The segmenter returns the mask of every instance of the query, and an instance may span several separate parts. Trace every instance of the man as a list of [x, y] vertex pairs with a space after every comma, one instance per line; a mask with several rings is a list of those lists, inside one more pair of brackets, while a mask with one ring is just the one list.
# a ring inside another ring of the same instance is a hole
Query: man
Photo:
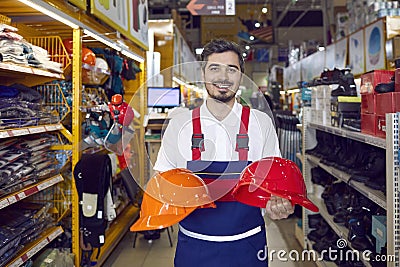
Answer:
[[[265, 223], [260, 209], [237, 202], [230, 193], [240, 173], [250, 161], [255, 161], [267, 156], [280, 156], [277, 137], [270, 117], [264, 113], [246, 108], [236, 102], [235, 97], [243, 76], [244, 64], [241, 51], [236, 44], [222, 39], [212, 41], [205, 46], [202, 55], [202, 72], [208, 97], [202, 106], [192, 111], [181, 112], [171, 119], [163, 137], [162, 143], [154, 169], [158, 171], [165, 171], [174, 168], [188, 168], [204, 179], [209, 187], [217, 208], [197, 209], [182, 221], [179, 226], [178, 241], [175, 258], [175, 266], [268, 266], [265, 257], [259, 257], [260, 251], [265, 251], [266, 243]], [[288, 200], [272, 196], [265, 209], [267, 215], [272, 219], [282, 219], [293, 213], [293, 208]]]

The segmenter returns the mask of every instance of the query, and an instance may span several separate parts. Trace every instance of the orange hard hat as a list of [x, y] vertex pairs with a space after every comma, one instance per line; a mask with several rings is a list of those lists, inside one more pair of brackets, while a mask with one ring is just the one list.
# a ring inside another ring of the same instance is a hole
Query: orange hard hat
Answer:
[[270, 196], [273, 195], [290, 200], [294, 204], [298, 204], [312, 211], [317, 212], [319, 208], [311, 202], [307, 197], [307, 193], [306, 188], [302, 174], [298, 167], [293, 161], [279, 157], [266, 157], [247, 166], [242, 172], [238, 183], [232, 191], [234, 198], [240, 202], [253, 206], [265, 208]]
[[141, 206], [140, 217], [130, 228], [131, 231], [140, 231], [160, 229], [168, 227], [181, 221], [197, 208], [210, 208], [215, 206], [208, 193], [207, 187], [202, 179], [187, 169], [178, 168], [157, 174], [150, 179], [146, 187]]
[[120, 94], [114, 94], [111, 98], [111, 103], [114, 105], [120, 105], [123, 101], [123, 96]]
[[93, 52], [93, 51], [88, 48], [84, 47], [82, 47], [82, 62], [91, 66], [94, 67], [96, 63], [96, 56]]

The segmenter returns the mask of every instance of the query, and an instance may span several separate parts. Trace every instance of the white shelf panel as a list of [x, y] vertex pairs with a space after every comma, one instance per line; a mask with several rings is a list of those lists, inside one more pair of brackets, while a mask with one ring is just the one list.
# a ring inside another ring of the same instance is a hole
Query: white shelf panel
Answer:
[[306, 159], [315, 164], [319, 166], [326, 171], [338, 179], [348, 184], [359, 192], [366, 197], [386, 210], [387, 208], [387, 204], [385, 195], [381, 191], [370, 188], [363, 183], [350, 180], [351, 175], [335, 168], [321, 163], [319, 158], [310, 155], [306, 155]]
[[308, 127], [310, 127], [316, 129], [336, 135], [348, 138], [365, 143], [378, 147], [382, 148], [386, 148], [386, 140], [383, 138], [376, 137], [371, 135], [365, 134], [358, 132], [351, 131], [344, 129], [336, 127], [324, 125], [309, 122]]
[[27, 127], [11, 129], [0, 130], [0, 139], [22, 136], [46, 132], [57, 131], [62, 129], [64, 127], [60, 124], [56, 124], [52, 125], [44, 125]]
[[63, 179], [63, 178], [60, 174], [44, 180], [38, 183], [29, 186], [21, 190], [6, 196], [2, 198], [0, 198], [0, 209], [4, 208], [17, 202], [20, 201], [25, 198], [35, 194], [38, 192], [50, 187], [64, 180]]
[[7, 266], [12, 267], [17, 267], [23, 265], [25, 262], [36, 254], [46, 246], [64, 232], [61, 226], [57, 226], [49, 229], [42, 233], [40, 237], [36, 240], [26, 246], [19, 254], [15, 259], [10, 262]]

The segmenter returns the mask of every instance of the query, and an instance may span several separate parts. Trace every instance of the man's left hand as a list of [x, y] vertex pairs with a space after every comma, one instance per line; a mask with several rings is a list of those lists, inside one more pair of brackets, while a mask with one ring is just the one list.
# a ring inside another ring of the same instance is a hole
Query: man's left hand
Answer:
[[284, 219], [294, 212], [294, 207], [289, 200], [275, 196], [271, 196], [266, 206], [266, 213], [271, 219], [275, 220]]

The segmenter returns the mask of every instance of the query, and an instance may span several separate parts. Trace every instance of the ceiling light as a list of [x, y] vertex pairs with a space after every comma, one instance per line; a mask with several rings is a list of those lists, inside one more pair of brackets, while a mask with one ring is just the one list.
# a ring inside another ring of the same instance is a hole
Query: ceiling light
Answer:
[[256, 22], [255, 25], [256, 28], [259, 28], [261, 26], [259, 22]]
[[126, 56], [134, 60], [140, 62], [138, 63], [142, 63], [144, 62], [144, 58], [140, 56], [126, 50], [122, 50], [121, 53], [121, 54]]
[[249, 44], [248, 46], [247, 44], [245, 47], [246, 50], [249, 50], [250, 48]]
[[83, 33], [104, 44], [118, 51], [119, 51], [123, 50], [115, 43], [110, 41], [86, 29], [84, 29]]
[[320, 51], [324, 51], [325, 49], [325, 47], [323, 46], [319, 46], [318, 49]]
[[195, 52], [197, 55], [201, 55], [204, 49], [205, 48], [197, 48], [196, 47]]
[[255, 37], [251, 35], [249, 38], [252, 42], [255, 38]]
[[262, 9], [262, 13], [266, 14], [268, 12], [268, 8], [267, 7], [263, 7]]
[[68, 19], [56, 13], [57, 11], [56, 9], [54, 12], [38, 4], [32, 2], [28, 0], [19, 0], [19, 2], [21, 2], [31, 7], [40, 12], [49, 16], [62, 23], [63, 23], [68, 26], [75, 29], [77, 29], [80, 27], [75, 23], [74, 23]]
[[246, 55], [248, 54], [244, 53], [242, 54], [244, 58], [248, 56]]

